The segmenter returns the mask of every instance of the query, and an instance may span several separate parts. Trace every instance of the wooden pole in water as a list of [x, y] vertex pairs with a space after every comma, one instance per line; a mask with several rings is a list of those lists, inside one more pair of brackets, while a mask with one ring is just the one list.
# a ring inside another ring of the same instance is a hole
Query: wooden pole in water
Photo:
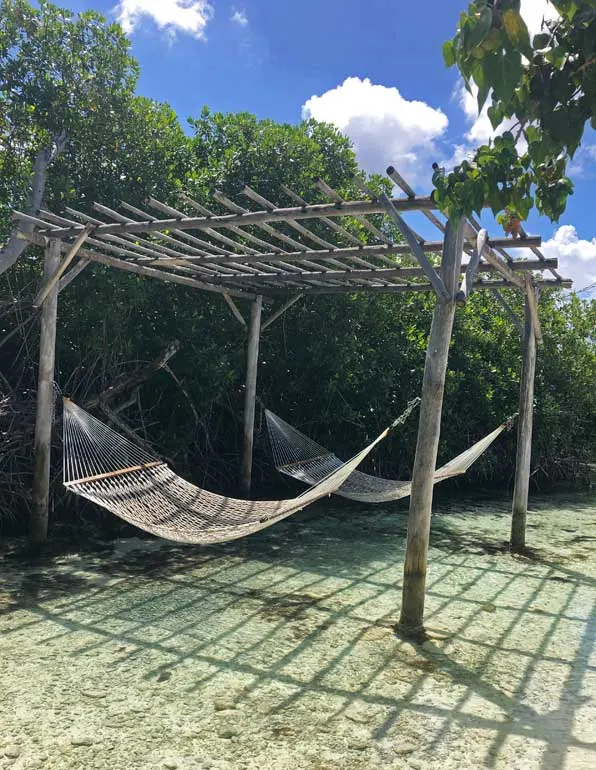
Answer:
[[[32, 509], [30, 518], [29, 537], [32, 546], [40, 547], [47, 540], [48, 525], [51, 438], [53, 418], [54, 398], [53, 388], [55, 359], [58, 286], [55, 282], [41, 305], [41, 325], [37, 401], [35, 436], [35, 462], [32, 495]], [[57, 271], [60, 264], [61, 241], [52, 239], [45, 249], [44, 260], [44, 284], [46, 284]]]
[[241, 476], [241, 489], [246, 494], [250, 494], [251, 486], [254, 429], [259, 343], [261, 327], [262, 296], [258, 296], [252, 303], [248, 329], [247, 360], [244, 418], [244, 430], [243, 453]]
[[[530, 299], [526, 293], [525, 307], [524, 344], [520, 390], [520, 397], [517, 439], [516, 470], [512, 509], [512, 518], [510, 548], [513, 553], [521, 553], [525, 548], [526, 518], [528, 505], [533, 423], [533, 407], [536, 360], [536, 334], [534, 324], [534, 315], [532, 311]], [[529, 291], [535, 291], [531, 287]]]
[[458, 218], [447, 221], [441, 267], [441, 277], [448, 294], [448, 299], [437, 298], [427, 349], [422, 389], [418, 434], [411, 489], [401, 615], [397, 630], [405, 635], [416, 636], [423, 634], [423, 623], [427, 559], [429, 543], [433, 493], [433, 479], [438, 451], [444, 386], [446, 374], [449, 348], [456, 306], [457, 281], [460, 268], [464, 237], [464, 218]]

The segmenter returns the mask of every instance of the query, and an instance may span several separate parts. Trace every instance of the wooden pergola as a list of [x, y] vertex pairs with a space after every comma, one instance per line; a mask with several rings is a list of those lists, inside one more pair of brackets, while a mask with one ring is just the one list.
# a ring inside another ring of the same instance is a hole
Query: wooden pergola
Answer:
[[[525, 523], [529, 487], [536, 343], [542, 342], [538, 309], [540, 288], [571, 288], [571, 282], [559, 276], [556, 259], [546, 259], [540, 250], [541, 239], [522, 233], [519, 239], [491, 238], [474, 217], [444, 220], [430, 197], [419, 197], [392, 166], [386, 170], [401, 196], [377, 195], [360, 182], [361, 200], [345, 200], [322, 180], [316, 183], [324, 202], [310, 204], [287, 186], [279, 186], [285, 206], [267, 199], [246, 185], [242, 191], [243, 205], [215, 192], [213, 210], [182, 194], [178, 208], [150, 198], [141, 209], [124, 202], [118, 211], [96, 203], [94, 217], [70, 207], [59, 215], [42, 209], [35, 217], [14, 211], [20, 237], [45, 249], [44, 282], [34, 304], [41, 309], [41, 341], [36, 430], [36, 456], [31, 541], [41, 543], [47, 534], [55, 339], [58, 294], [89, 264], [96, 263], [148, 277], [221, 294], [247, 333], [247, 355], [243, 457], [241, 481], [244, 492], [250, 493], [259, 342], [261, 333], [304, 295], [364, 292], [374, 294], [433, 291], [437, 297], [426, 357], [417, 445], [413, 473], [400, 626], [406, 631], [417, 632], [422, 626], [432, 498], [448, 352], [456, 306], [464, 304], [473, 290], [491, 290], [523, 336], [523, 359], [511, 541], [513, 551], [525, 546]], [[438, 231], [438, 240], [426, 241], [405, 220], [410, 212], [421, 212]], [[499, 291], [504, 288], [518, 289], [525, 295], [525, 320], [519, 319]], [[238, 297], [251, 300], [250, 318], [246, 321], [235, 301]], [[262, 321], [262, 308], [278, 299], [275, 309]], [[395, 241], [396, 227], [404, 241]], [[512, 257], [511, 248], [524, 255]]]

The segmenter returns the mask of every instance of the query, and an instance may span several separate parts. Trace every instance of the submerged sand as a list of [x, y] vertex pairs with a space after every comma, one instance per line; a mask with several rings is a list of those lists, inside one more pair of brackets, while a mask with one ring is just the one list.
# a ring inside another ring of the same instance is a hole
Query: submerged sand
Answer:
[[509, 514], [506, 500], [438, 505], [433, 528], [426, 618], [434, 639], [419, 647], [396, 638], [392, 629], [399, 609], [407, 503], [384, 509], [329, 502], [249, 539], [217, 547], [181, 547], [155, 540], [131, 539], [105, 545], [105, 549], [65, 554], [32, 564], [6, 554], [0, 588], [0, 769], [111, 770], [314, 770], [423, 769], [592, 770], [596, 765], [596, 499], [594, 495], [533, 499], [528, 532], [532, 555], [512, 558], [503, 545], [508, 536]]

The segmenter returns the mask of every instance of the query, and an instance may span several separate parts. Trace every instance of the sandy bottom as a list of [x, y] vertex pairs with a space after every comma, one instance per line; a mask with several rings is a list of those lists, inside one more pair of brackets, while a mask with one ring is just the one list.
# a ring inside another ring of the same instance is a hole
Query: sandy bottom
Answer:
[[507, 501], [440, 504], [433, 525], [426, 619], [434, 639], [419, 647], [397, 639], [392, 630], [400, 604], [406, 503], [396, 510], [326, 504], [249, 539], [219, 547], [181, 547], [153, 540], [123, 540], [94, 551], [64, 554], [29, 565], [6, 552], [0, 587], [0, 769], [86, 770], [361, 770], [437, 769], [578, 770], [596, 769], [596, 496], [535, 498], [528, 525], [532, 556], [513, 558], [504, 551], [509, 522]]

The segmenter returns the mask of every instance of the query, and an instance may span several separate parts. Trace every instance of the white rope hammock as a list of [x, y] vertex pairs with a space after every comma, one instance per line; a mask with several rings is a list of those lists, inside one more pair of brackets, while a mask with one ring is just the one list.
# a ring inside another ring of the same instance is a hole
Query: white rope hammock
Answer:
[[[275, 467], [282, 473], [310, 485], [316, 485], [323, 478], [342, 466], [342, 462], [337, 456], [302, 433], [268, 410], [265, 413]], [[381, 503], [399, 499], [410, 495], [412, 482], [386, 479], [356, 470], [335, 490], [335, 494], [354, 500], [367, 503]], [[511, 422], [511, 418], [465, 451], [435, 471], [433, 479], [435, 484], [446, 479], [465, 473]], [[402, 423], [411, 412], [417, 401], [412, 403], [399, 419]]]
[[205, 544], [233, 540], [264, 529], [337, 490], [375, 446], [399, 423], [399, 419], [348, 462], [339, 464], [328, 473], [323, 474], [311, 488], [296, 498], [278, 501], [251, 501], [222, 496], [197, 487], [176, 475], [166, 464], [114, 431], [69, 400], [64, 398], [63, 480], [68, 490], [99, 505], [137, 527], [165, 539], [186, 543]]

